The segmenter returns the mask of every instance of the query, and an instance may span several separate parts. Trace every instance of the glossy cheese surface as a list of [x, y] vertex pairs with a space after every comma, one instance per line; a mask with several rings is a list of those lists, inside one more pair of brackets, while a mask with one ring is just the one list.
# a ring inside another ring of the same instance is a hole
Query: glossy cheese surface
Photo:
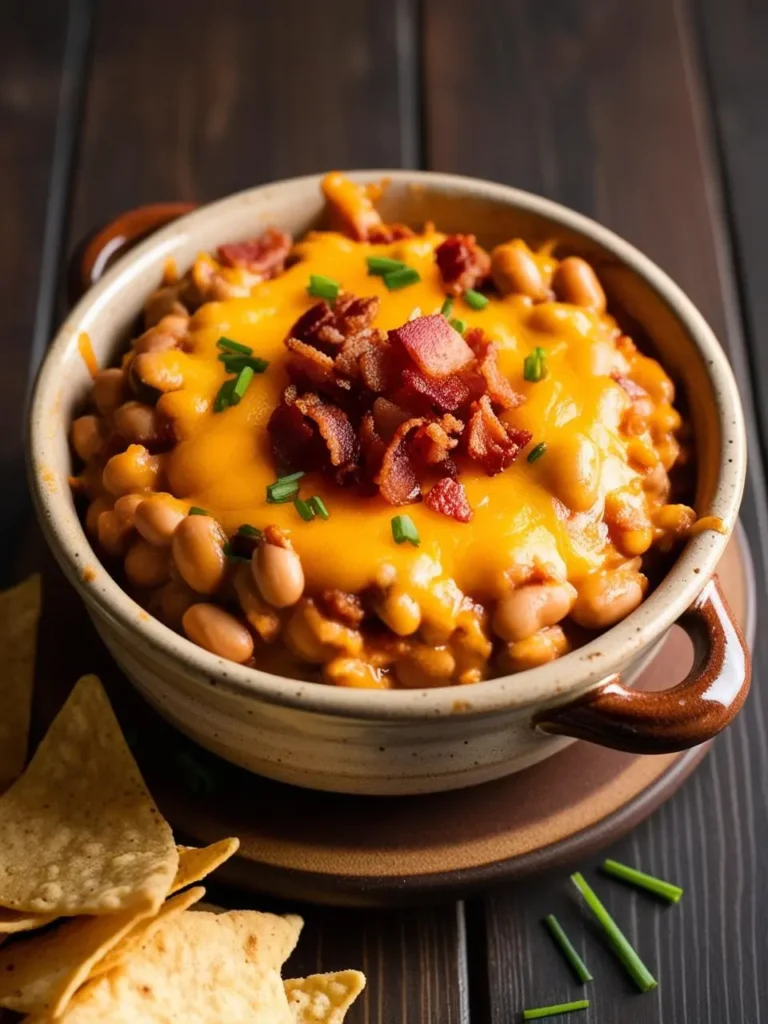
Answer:
[[[397, 510], [378, 496], [368, 498], [308, 473], [301, 481], [301, 496], [321, 495], [331, 513], [328, 521], [302, 522], [292, 504], [267, 504], [266, 487], [276, 479], [266, 426], [287, 382], [285, 338], [296, 319], [316, 301], [306, 292], [311, 274], [323, 274], [357, 297], [376, 295], [381, 301], [376, 327], [397, 328], [412, 316], [438, 312], [446, 296], [433, 253], [445, 236], [434, 231], [385, 245], [357, 242], [334, 232], [311, 233], [293, 249], [298, 260], [277, 278], [254, 285], [249, 296], [204, 304], [193, 316], [185, 351], [173, 350], [161, 356], [183, 379], [183, 388], [163, 395], [159, 405], [173, 420], [178, 443], [165, 458], [168, 489], [179, 498], [209, 511], [230, 534], [245, 522], [260, 528], [272, 523], [288, 530], [303, 563], [309, 591], [333, 588], [356, 593], [395, 570], [399, 585], [417, 599], [427, 620], [455, 617], [461, 593], [481, 601], [498, 597], [511, 579], [544, 578], [567, 579], [576, 584], [592, 571], [624, 561], [612, 543], [603, 520], [606, 495], [621, 488], [645, 503], [636, 451], [642, 445], [646, 467], [660, 458], [649, 435], [639, 439], [624, 434], [622, 424], [632, 400], [611, 375], [628, 375], [664, 398], [654, 409], [675, 426], [671, 384], [657, 362], [616, 345], [621, 333], [610, 316], [560, 302], [533, 303], [523, 295], [491, 295], [486, 308], [475, 312], [462, 297], [455, 300], [452, 314], [471, 327], [481, 327], [500, 347], [499, 366], [526, 402], [501, 417], [533, 434], [532, 442], [507, 470], [491, 478], [475, 464], [461, 463], [461, 476], [474, 516], [467, 525], [437, 514], [421, 503]], [[270, 363], [265, 373], [255, 376], [240, 405], [215, 413], [212, 402], [226, 377], [216, 344], [222, 335], [248, 346]], [[575, 438], [589, 438], [597, 453], [599, 481], [592, 507], [574, 512], [558, 498]], [[389, 292], [381, 278], [368, 274], [366, 256], [387, 255], [419, 270], [421, 282]], [[418, 528], [420, 547], [394, 544], [390, 521], [399, 510], [408, 514]], [[523, 359], [538, 345], [546, 350], [547, 376], [534, 384], [523, 380]], [[547, 277], [555, 261], [544, 251], [535, 257]], [[526, 455], [541, 441], [547, 446], [543, 457], [529, 464]], [[236, 281], [240, 271], [216, 268]], [[200, 255], [192, 275], [211, 258]]]

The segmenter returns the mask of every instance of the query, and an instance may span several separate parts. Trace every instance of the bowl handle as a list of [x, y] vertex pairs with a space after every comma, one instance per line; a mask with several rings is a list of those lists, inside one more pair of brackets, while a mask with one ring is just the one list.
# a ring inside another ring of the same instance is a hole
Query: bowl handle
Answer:
[[545, 733], [574, 737], [623, 751], [645, 754], [680, 751], [710, 740], [731, 722], [743, 705], [749, 689], [751, 674], [750, 655], [742, 633], [727, 604], [717, 579], [713, 577], [705, 586], [697, 599], [678, 621], [694, 644], [694, 665], [684, 680], [672, 688], [657, 692], [642, 692], [623, 687], [619, 673], [607, 678], [595, 689], [571, 702], [543, 710], [534, 717], [534, 726]]
[[196, 208], [196, 203], [170, 202], [146, 205], [124, 212], [85, 238], [76, 248], [70, 260], [68, 279], [69, 302], [74, 303], [93, 285], [97, 282], [115, 259], [155, 231]]

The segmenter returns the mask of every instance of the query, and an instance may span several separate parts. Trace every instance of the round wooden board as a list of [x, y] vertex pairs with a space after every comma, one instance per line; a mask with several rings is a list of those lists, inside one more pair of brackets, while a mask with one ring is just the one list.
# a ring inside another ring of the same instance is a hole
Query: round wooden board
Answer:
[[[573, 861], [604, 846], [626, 833], [675, 792], [705, 755], [706, 747], [658, 757], [630, 755], [580, 742], [544, 762], [509, 777], [469, 789], [445, 793], [396, 798], [347, 796], [297, 789], [247, 773], [203, 751], [162, 721], [122, 678], [79, 611], [62, 596], [44, 616], [61, 637], [61, 614], [67, 617], [70, 638], [77, 635], [77, 651], [87, 644], [90, 671], [100, 671], [153, 795], [180, 839], [202, 844], [230, 835], [241, 837], [240, 854], [218, 872], [219, 880], [262, 893], [326, 904], [372, 906], [413, 904], [435, 899], [457, 898], [480, 886], [506, 881]], [[740, 529], [721, 562], [719, 574], [729, 601], [751, 641], [754, 630], [754, 587], [749, 549]], [[41, 645], [37, 689], [40, 730], [61, 703], [76, 675], [62, 646], [52, 651]], [[675, 627], [638, 685], [648, 690], [667, 688], [686, 673], [691, 657], [690, 641]]]

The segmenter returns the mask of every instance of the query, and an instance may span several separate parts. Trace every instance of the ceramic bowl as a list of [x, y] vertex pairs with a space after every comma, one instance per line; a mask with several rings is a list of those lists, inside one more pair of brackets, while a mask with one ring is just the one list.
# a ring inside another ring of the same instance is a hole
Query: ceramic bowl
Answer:
[[[706, 530], [690, 539], [663, 581], [634, 613], [584, 646], [545, 666], [465, 687], [388, 691], [347, 689], [283, 678], [219, 659], [154, 620], [126, 594], [100, 563], [78, 519], [67, 481], [70, 472], [69, 425], [91, 382], [78, 347], [80, 332], [88, 333], [100, 365], [108, 365], [126, 342], [146, 295], [157, 285], [168, 257], [184, 270], [198, 253], [226, 241], [249, 238], [273, 223], [299, 236], [324, 215], [318, 175], [262, 186], [228, 197], [172, 221], [131, 249], [88, 290], [64, 323], [41, 369], [32, 400], [28, 455], [31, 484], [39, 520], [54, 554], [121, 668], [150, 703], [199, 744], [254, 772], [304, 787], [361, 794], [404, 794], [464, 787], [508, 774], [551, 755], [577, 737], [621, 749], [652, 753], [681, 749], [709, 740], [734, 717], [746, 697], [750, 672], [744, 641], [719, 591], [715, 571], [737, 518], [745, 476], [746, 446], [740, 399], [727, 359], [701, 314], [664, 272], [625, 241], [589, 219], [540, 197], [489, 182], [435, 173], [368, 171], [350, 174], [357, 181], [391, 179], [380, 207], [385, 220], [415, 223], [433, 219], [446, 232], [473, 232], [485, 246], [519, 235], [533, 242], [553, 237], [595, 264], [614, 310], [620, 310], [634, 336], [645, 335], [682, 392], [695, 433], [698, 457], [695, 505], [699, 514], [719, 517], [723, 531]], [[675, 621], [689, 632], [695, 644], [694, 666], [686, 679], [657, 694], [632, 691], [632, 682]], [[88, 283], [99, 277], [107, 256], [187, 208], [146, 207], [121, 217], [86, 248], [84, 270]]]

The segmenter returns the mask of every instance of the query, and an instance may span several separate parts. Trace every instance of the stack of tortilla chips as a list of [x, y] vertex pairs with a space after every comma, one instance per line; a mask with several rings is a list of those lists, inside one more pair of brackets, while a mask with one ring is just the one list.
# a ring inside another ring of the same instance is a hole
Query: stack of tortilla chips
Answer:
[[366, 981], [356, 970], [282, 982], [280, 969], [298, 941], [302, 919], [248, 911], [189, 911], [206, 893], [197, 883], [237, 851], [238, 839], [226, 839], [202, 849], [179, 846], [147, 790], [99, 680], [89, 675], [79, 681], [22, 775], [27, 735], [33, 678], [35, 639], [40, 607], [39, 582], [35, 579], [0, 597], [0, 654], [7, 668], [0, 682], [0, 793], [0, 853], [0, 943], [8, 939], [0, 949], [0, 1006], [26, 1015], [30, 1024], [59, 1021], [69, 1024], [153, 1024], [174, 1020], [213, 1024], [339, 1024]]

